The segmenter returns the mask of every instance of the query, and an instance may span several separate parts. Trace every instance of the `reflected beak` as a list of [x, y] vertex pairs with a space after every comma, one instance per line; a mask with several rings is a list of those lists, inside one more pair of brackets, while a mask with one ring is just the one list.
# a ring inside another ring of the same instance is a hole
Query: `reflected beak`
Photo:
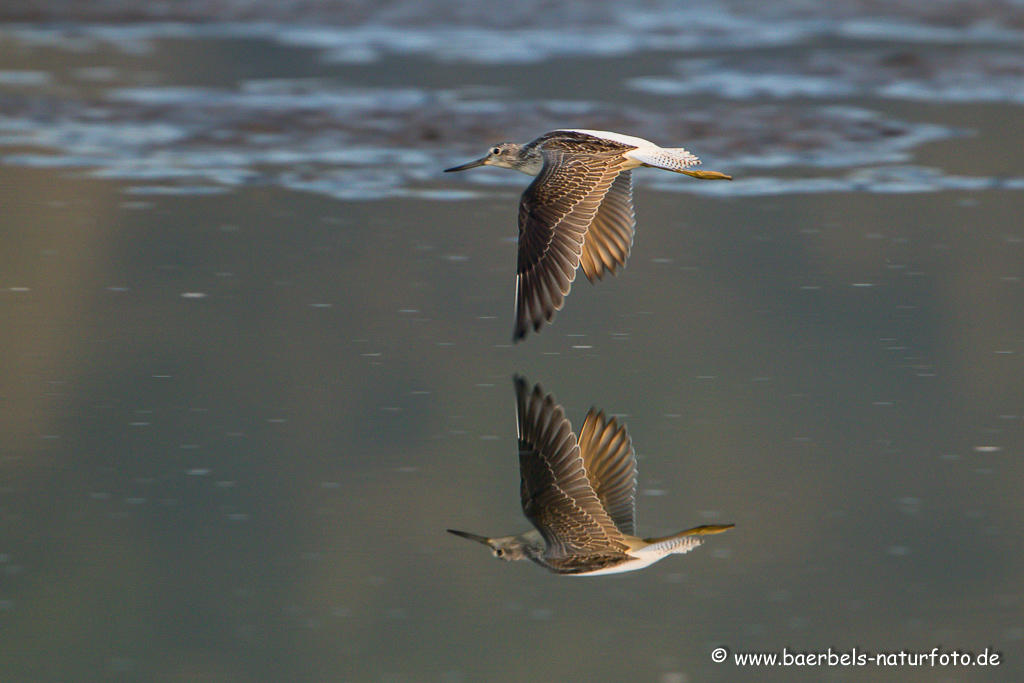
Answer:
[[448, 529], [447, 531], [452, 534], [490, 546], [490, 539], [477, 535], [462, 531]]
[[477, 167], [485, 165], [488, 157], [482, 158], [460, 166], [455, 167], [446, 169], [444, 172], [456, 172], [466, 170]]

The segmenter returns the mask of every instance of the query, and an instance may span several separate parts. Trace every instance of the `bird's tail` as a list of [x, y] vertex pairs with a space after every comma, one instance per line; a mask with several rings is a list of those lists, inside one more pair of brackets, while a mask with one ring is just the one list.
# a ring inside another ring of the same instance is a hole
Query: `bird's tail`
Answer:
[[644, 165], [682, 173], [689, 167], [701, 163], [699, 158], [684, 148], [648, 148], [633, 150], [627, 153], [627, 157], [634, 159]]
[[727, 525], [704, 525], [696, 527], [668, 536], [642, 539], [653, 546], [675, 553], [685, 553], [700, 545], [702, 540], [694, 537], [706, 535], [721, 533], [735, 527], [732, 523]]
[[683, 148], [663, 148], [655, 150], [632, 151], [628, 156], [640, 162], [645, 165], [672, 171], [700, 179], [709, 180], [732, 180], [732, 177], [722, 173], [713, 171], [694, 170], [689, 167], [701, 164], [700, 158]]

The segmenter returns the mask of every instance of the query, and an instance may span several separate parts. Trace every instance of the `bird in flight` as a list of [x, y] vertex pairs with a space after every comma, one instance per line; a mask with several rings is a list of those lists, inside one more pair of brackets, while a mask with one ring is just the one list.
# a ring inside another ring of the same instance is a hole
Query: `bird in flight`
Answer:
[[594, 576], [642, 569], [671, 554], [686, 553], [702, 544], [701, 536], [724, 532], [735, 525], [702, 525], [665, 537], [641, 538], [634, 535], [636, 472], [635, 454], [626, 427], [592, 407], [577, 438], [561, 406], [537, 384], [531, 391], [523, 377], [515, 377], [522, 511], [534, 528], [519, 535], [492, 538], [450, 529], [450, 533], [489, 546], [494, 556], [505, 561], [530, 560], [557, 574]]
[[697, 178], [732, 180], [728, 175], [712, 171], [700, 171], [689, 168], [700, 163], [699, 158], [683, 148], [662, 148], [641, 138], [611, 132], [590, 130], [554, 130], [525, 145], [506, 142], [493, 146], [484, 158], [444, 170], [449, 173], [487, 165], [520, 171], [535, 177], [520, 200], [517, 280], [513, 342], [521, 341], [531, 329], [537, 333], [562, 307], [580, 265], [591, 283], [625, 266], [633, 242], [635, 222], [632, 194], [632, 169], [643, 166], [665, 169]]

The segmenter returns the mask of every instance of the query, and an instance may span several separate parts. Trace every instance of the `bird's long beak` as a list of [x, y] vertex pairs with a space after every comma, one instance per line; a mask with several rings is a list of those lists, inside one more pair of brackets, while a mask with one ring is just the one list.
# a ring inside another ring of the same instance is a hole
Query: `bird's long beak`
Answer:
[[445, 169], [444, 173], [445, 172], [456, 172], [466, 170], [484, 165], [489, 157], [483, 157], [483, 158], [473, 161], [463, 165], [451, 168]]
[[486, 545], [490, 545], [490, 539], [485, 537], [458, 530], [447, 529], [447, 531], [452, 534]]

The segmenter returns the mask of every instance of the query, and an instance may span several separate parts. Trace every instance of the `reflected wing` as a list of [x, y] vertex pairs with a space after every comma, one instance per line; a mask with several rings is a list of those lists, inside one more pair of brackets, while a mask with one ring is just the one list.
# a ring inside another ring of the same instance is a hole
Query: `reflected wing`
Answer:
[[594, 220], [586, 233], [580, 262], [587, 277], [592, 283], [595, 279], [603, 279], [605, 272], [615, 274], [617, 267], [624, 267], [632, 246], [635, 230], [635, 216], [632, 199], [631, 171], [623, 171], [616, 177], [599, 208]]
[[586, 233], [625, 161], [620, 154], [614, 152], [592, 155], [575, 154], [560, 150], [544, 150], [545, 163], [539, 174], [522, 195], [519, 214], [519, 235], [514, 342], [522, 339], [531, 328], [536, 332], [561, 309], [580, 262]]
[[625, 553], [629, 546], [606, 513], [588, 479], [577, 442], [562, 408], [555, 403], [551, 395], [544, 395], [539, 384], [530, 392], [524, 379], [515, 377], [521, 481], [521, 500], [524, 514], [543, 536], [553, 557], [593, 553]]
[[603, 412], [591, 409], [586, 418], [578, 439], [582, 459], [591, 484], [599, 500], [615, 525], [625, 535], [635, 535], [635, 493], [637, 477], [635, 454], [625, 425], [620, 426], [614, 418], [606, 419]]

